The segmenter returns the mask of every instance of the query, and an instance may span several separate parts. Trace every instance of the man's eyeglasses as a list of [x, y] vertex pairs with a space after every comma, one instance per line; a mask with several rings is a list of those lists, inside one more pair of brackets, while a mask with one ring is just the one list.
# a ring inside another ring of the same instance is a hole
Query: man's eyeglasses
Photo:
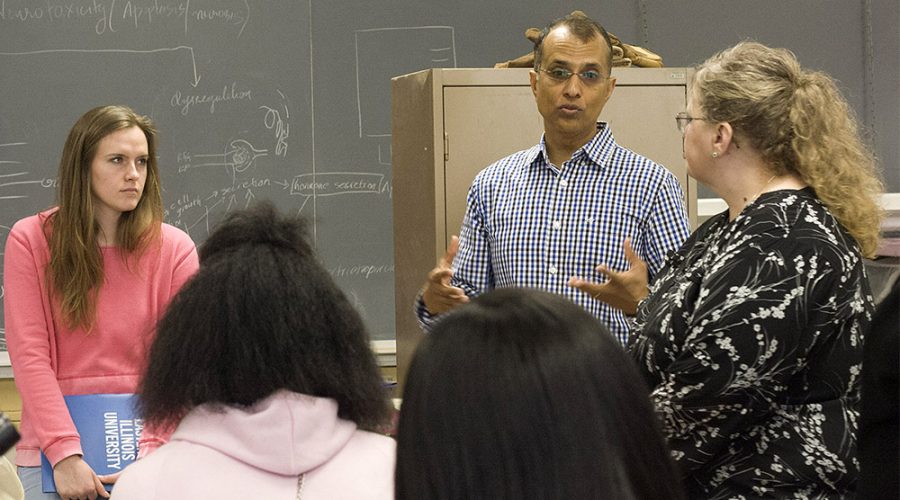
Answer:
[[687, 126], [691, 121], [696, 120], [706, 120], [706, 118], [698, 117], [693, 117], [689, 116], [686, 112], [680, 112], [675, 115], [675, 119], [677, 128], [683, 135]]
[[581, 81], [587, 85], [595, 85], [609, 78], [609, 77], [601, 75], [600, 71], [594, 70], [587, 70], [577, 73], [576, 73], [564, 68], [554, 68], [549, 70], [541, 68], [538, 71], [545, 73], [552, 80], [560, 83], [568, 81], [573, 75], [577, 74]]

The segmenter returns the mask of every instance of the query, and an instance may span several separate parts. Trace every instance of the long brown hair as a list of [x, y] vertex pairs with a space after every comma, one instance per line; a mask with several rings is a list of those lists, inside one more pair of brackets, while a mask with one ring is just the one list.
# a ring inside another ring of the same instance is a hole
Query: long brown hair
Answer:
[[50, 250], [49, 287], [59, 301], [65, 324], [72, 328], [80, 326], [89, 331], [95, 319], [97, 293], [104, 277], [102, 257], [98, 243], [99, 224], [95, 220], [91, 182], [91, 167], [99, 142], [110, 133], [137, 126], [144, 132], [148, 146], [147, 176], [141, 198], [133, 211], [121, 214], [116, 236], [123, 257], [140, 256], [150, 242], [158, 239], [163, 214], [156, 154], [156, 130], [150, 118], [138, 114], [126, 106], [102, 106], [90, 110], [81, 117], [70, 130], [63, 149], [58, 172], [57, 211], [45, 224]]
[[872, 257], [877, 249], [883, 212], [878, 201], [883, 187], [877, 171], [875, 156], [861, 139], [856, 118], [832, 78], [821, 72], [803, 70], [792, 52], [785, 49], [777, 49], [753, 42], [743, 42], [713, 56], [700, 66], [694, 76], [693, 88], [707, 117], [712, 121], [730, 123], [738, 135], [749, 141], [774, 168], [776, 174], [795, 173], [814, 189], [817, 196], [855, 240], [864, 256]]

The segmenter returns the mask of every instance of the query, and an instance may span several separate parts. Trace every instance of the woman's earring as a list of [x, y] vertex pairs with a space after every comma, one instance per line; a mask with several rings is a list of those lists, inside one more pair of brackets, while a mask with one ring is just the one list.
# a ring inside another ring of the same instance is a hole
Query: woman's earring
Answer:
[[715, 152], [715, 151], [711, 153], [711, 157], [713, 158], [717, 158], [719, 156], [718, 152]]

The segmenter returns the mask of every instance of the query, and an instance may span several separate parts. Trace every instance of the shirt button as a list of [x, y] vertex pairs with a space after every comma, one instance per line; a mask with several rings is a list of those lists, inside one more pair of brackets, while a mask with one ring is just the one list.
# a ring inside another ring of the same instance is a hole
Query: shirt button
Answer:
[[559, 185], [562, 187], [567, 187], [568, 183], [569, 182], [565, 179], [561, 179], [559, 182]]
[[553, 266], [551, 265], [548, 270], [548, 271], [551, 275], [555, 275], [557, 274], [557, 270], [556, 266]]
[[554, 221], [552, 225], [553, 228], [556, 229], [560, 229], [561, 225], [560, 221]]

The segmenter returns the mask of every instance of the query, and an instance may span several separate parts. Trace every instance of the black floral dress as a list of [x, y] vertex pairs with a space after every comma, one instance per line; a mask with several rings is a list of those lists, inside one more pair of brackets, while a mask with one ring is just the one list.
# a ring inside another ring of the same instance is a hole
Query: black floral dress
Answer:
[[809, 189], [766, 192], [731, 222], [724, 212], [704, 223], [668, 261], [639, 308], [630, 345], [631, 352], [652, 388], [652, 398], [674, 455], [683, 472], [691, 498], [839, 498], [853, 495], [857, 474], [856, 441], [862, 344], [874, 307], [858, 246]]

